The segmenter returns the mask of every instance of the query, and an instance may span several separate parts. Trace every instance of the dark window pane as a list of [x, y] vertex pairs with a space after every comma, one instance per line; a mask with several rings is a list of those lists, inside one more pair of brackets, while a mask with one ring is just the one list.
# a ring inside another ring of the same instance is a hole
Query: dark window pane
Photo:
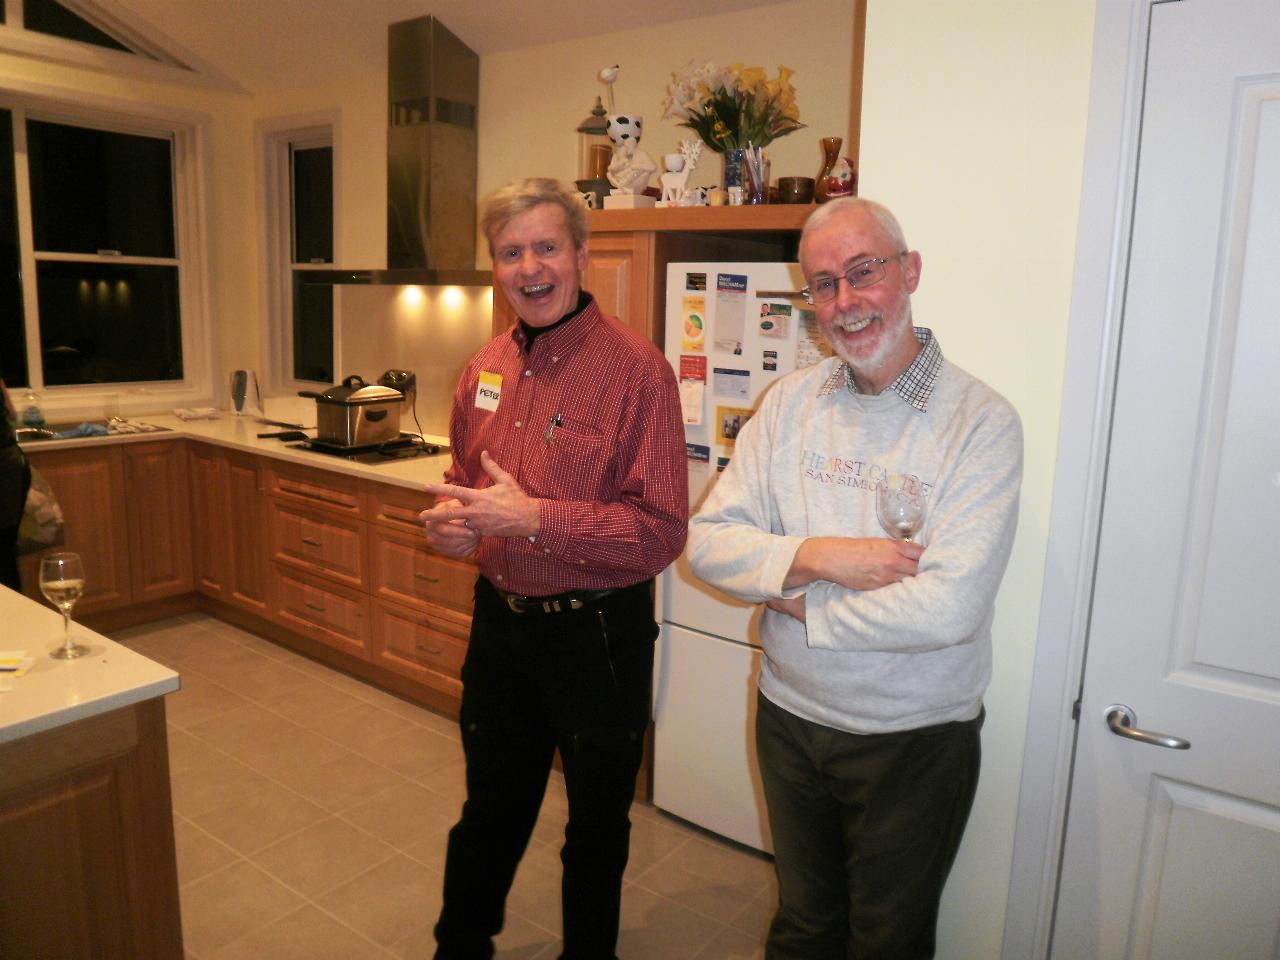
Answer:
[[331, 263], [333, 259], [332, 147], [291, 149], [292, 159], [293, 212], [294, 228], [294, 263]]
[[308, 271], [298, 270], [293, 273], [293, 374], [295, 379], [333, 383], [333, 286], [328, 283], [311, 283], [306, 281]]
[[155, 266], [41, 261], [37, 265], [37, 286], [44, 381], [47, 385], [177, 380], [183, 377], [178, 271], [175, 266]]
[[26, 355], [16, 205], [16, 184], [14, 166], [14, 142], [11, 111], [0, 109], [0, 377], [9, 385], [26, 385], [30, 383]]
[[167, 139], [118, 133], [33, 120], [27, 121], [34, 240], [36, 251], [84, 253], [112, 250], [131, 256], [175, 257], [171, 142]]
[[134, 52], [128, 47], [54, 0], [23, 0], [23, 16], [26, 29], [121, 51]]

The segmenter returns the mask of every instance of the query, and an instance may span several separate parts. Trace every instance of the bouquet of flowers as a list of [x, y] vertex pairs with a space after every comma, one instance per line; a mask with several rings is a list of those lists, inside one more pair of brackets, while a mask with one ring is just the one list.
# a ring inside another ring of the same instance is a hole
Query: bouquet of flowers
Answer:
[[763, 147], [776, 138], [804, 127], [799, 121], [799, 112], [790, 78], [794, 71], [780, 65], [776, 79], [769, 79], [762, 67], [745, 67], [740, 63], [721, 68], [708, 61], [691, 61], [684, 69], [673, 73], [664, 102], [664, 118], [677, 117], [679, 125], [692, 129], [711, 150], [721, 153], [732, 148]]

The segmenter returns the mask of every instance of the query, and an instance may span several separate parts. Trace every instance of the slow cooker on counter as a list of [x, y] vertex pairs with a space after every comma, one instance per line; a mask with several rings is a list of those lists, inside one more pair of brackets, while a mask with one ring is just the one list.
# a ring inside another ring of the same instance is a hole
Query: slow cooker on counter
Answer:
[[317, 438], [320, 442], [342, 446], [353, 446], [374, 444], [400, 438], [400, 407], [406, 396], [398, 390], [386, 386], [366, 384], [361, 377], [354, 375], [345, 378], [341, 384], [329, 388], [321, 393], [313, 391], [299, 391], [299, 396], [315, 399], [317, 406]]

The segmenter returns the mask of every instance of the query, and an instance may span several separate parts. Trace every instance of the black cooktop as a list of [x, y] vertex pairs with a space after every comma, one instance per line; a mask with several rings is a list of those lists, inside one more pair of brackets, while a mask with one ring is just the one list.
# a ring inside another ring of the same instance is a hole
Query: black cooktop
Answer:
[[397, 438], [377, 443], [345, 446], [315, 439], [306, 440], [289, 446], [365, 464], [382, 464], [415, 457], [439, 454], [443, 449], [440, 445], [428, 443], [418, 435], [403, 433]]

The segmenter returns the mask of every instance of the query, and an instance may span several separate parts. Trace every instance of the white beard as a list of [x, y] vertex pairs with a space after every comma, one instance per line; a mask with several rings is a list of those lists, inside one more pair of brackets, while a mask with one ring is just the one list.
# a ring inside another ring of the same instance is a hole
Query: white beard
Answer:
[[910, 335], [911, 323], [910, 296], [904, 292], [899, 300], [885, 313], [850, 310], [837, 314], [832, 318], [831, 325], [833, 334], [843, 331], [850, 332], [856, 331], [878, 318], [884, 323], [881, 334], [873, 350], [856, 356], [838, 336], [831, 336], [833, 351], [859, 375], [874, 377], [881, 372], [894, 354], [899, 350], [904, 330]]

